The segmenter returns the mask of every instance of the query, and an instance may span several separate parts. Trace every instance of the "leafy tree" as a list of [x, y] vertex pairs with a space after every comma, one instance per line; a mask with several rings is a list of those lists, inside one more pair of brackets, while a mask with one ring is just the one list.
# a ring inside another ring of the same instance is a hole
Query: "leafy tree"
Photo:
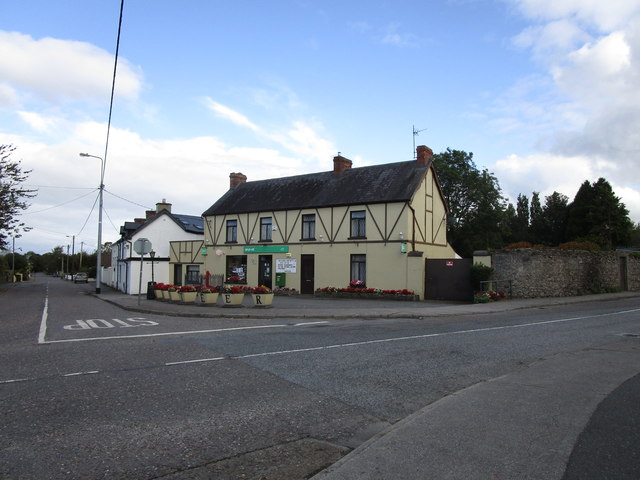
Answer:
[[529, 241], [534, 244], [539, 244], [544, 243], [544, 236], [546, 228], [543, 209], [540, 201], [539, 192], [533, 192], [531, 198], [529, 220], [530, 218], [529, 229]]
[[518, 194], [517, 201], [515, 209], [516, 213], [511, 233], [512, 241], [529, 241], [529, 225], [530, 221], [529, 210], [529, 201], [526, 195]]
[[626, 246], [630, 241], [634, 227], [628, 215], [628, 211], [625, 206], [614, 193], [610, 185], [603, 177], [596, 182], [592, 183], [586, 181], [582, 184], [569, 208], [568, 213], [566, 240], [586, 240], [595, 242], [605, 249], [610, 249], [616, 246]]
[[24, 224], [17, 218], [21, 210], [25, 210], [28, 206], [26, 199], [36, 196], [35, 190], [30, 190], [22, 187], [22, 183], [28, 178], [30, 171], [23, 171], [20, 162], [15, 162], [10, 159], [11, 155], [14, 151], [15, 147], [8, 145], [0, 145], [0, 248], [7, 248], [9, 245], [8, 239], [24, 228]]
[[449, 208], [448, 239], [455, 250], [461, 255], [467, 257], [471, 256], [474, 250], [481, 249], [493, 248], [502, 246], [503, 215], [505, 207], [504, 202], [498, 182], [495, 176], [486, 170], [480, 171], [473, 161], [473, 154], [448, 148], [445, 152], [434, 155], [434, 163], [442, 191]]
[[568, 211], [568, 197], [555, 191], [550, 195], [545, 198], [545, 204], [543, 208], [543, 231], [540, 242], [548, 245], [557, 246], [565, 241], [565, 234]]
[[637, 248], [640, 248], [640, 222], [635, 225], [634, 225], [633, 229], [631, 233], [631, 238], [629, 244], [629, 246]]

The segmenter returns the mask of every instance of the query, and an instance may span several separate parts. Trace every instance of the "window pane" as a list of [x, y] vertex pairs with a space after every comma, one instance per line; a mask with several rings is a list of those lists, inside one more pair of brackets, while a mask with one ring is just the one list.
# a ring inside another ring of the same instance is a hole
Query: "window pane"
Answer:
[[366, 237], [365, 221], [366, 223], [365, 211], [351, 211], [351, 238], [362, 238]]
[[303, 226], [302, 239], [315, 239], [315, 214], [309, 214], [307, 215], [303, 215]]
[[271, 217], [265, 217], [260, 220], [261, 226], [260, 241], [270, 241], [272, 238], [272, 221]]
[[237, 220], [227, 220], [226, 242], [237, 242]]
[[351, 255], [351, 281], [358, 280], [366, 283], [366, 255], [359, 254]]

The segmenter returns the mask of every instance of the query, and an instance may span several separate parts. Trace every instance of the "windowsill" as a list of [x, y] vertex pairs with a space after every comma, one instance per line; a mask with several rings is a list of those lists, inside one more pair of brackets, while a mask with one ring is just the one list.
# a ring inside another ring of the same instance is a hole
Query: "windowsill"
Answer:
[[348, 240], [365, 240], [368, 238], [365, 236], [361, 237], [348, 237]]
[[315, 238], [302, 238], [298, 241], [307, 242], [313, 242], [318, 240]]
[[271, 239], [267, 240], [260, 239], [259, 242], [260, 243], [272, 243], [273, 241]]
[[239, 242], [235, 241], [226, 241], [225, 244], [236, 244]]

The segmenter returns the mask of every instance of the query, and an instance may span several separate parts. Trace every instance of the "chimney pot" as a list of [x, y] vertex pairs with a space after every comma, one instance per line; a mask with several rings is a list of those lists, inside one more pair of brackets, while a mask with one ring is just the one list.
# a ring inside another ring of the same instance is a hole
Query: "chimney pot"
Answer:
[[352, 161], [339, 154], [333, 158], [334, 165], [333, 174], [339, 174], [343, 173], [346, 169], [351, 169], [352, 165]]
[[417, 163], [421, 165], [426, 165], [432, 160], [433, 156], [433, 151], [427, 146], [422, 145], [417, 147], [416, 151], [417, 153]]
[[242, 183], [246, 183], [247, 179], [246, 175], [243, 174], [239, 172], [233, 172], [229, 175], [230, 181], [230, 189], [232, 189], [236, 187], [240, 184]]

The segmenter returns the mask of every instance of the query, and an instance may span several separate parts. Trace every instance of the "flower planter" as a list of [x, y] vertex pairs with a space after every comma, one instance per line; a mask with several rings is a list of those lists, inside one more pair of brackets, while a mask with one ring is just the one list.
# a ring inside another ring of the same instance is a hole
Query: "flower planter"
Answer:
[[244, 293], [221, 293], [220, 295], [222, 298], [223, 306], [228, 307], [238, 307], [242, 306], [242, 304], [244, 297]]
[[167, 290], [162, 290], [162, 298], [164, 301], [168, 301], [170, 300], [169, 293]]
[[252, 295], [255, 308], [256, 307], [267, 307], [272, 306], [273, 299], [274, 295], [273, 293], [253, 293]]
[[206, 305], [215, 305], [217, 302], [219, 295], [219, 293], [215, 292], [217, 293], [202, 293], [200, 294], [201, 300], [201, 304]]
[[174, 302], [178, 302], [181, 301], [180, 292], [176, 291], [169, 291], [169, 300]]
[[154, 290], [155, 298], [161, 300], [163, 299], [163, 291], [158, 289], [156, 289]]
[[197, 294], [196, 290], [192, 292], [180, 292], [181, 297], [181, 301], [184, 303], [194, 303], [196, 299], [197, 295]]

